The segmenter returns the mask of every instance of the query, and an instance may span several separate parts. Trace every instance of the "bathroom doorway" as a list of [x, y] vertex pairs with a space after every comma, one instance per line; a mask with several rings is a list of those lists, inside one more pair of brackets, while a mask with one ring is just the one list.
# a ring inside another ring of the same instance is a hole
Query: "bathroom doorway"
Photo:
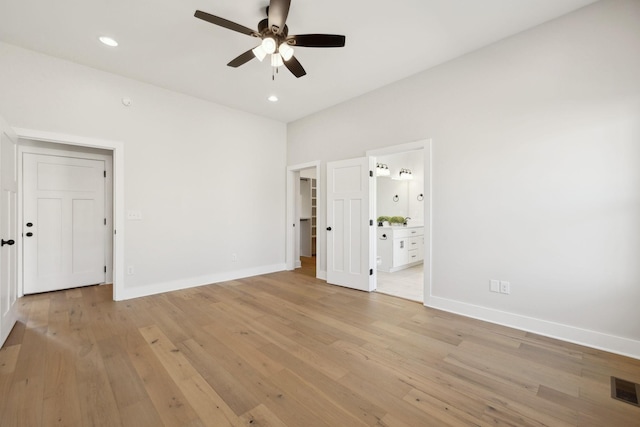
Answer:
[[377, 231], [376, 235], [377, 265], [377, 291], [383, 293], [420, 302], [424, 301], [425, 216], [424, 165], [424, 149], [408, 151], [376, 156], [376, 213]]

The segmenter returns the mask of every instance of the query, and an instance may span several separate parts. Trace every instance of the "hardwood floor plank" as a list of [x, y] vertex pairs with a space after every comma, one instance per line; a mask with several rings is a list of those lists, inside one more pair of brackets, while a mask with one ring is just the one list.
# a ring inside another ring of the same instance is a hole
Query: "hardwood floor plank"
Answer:
[[107, 375], [116, 400], [116, 404], [121, 408], [135, 403], [148, 397], [143, 383], [141, 379], [137, 374], [135, 369], [126, 351], [126, 347], [121, 338], [117, 337], [112, 337], [98, 342], [97, 345], [103, 358], [104, 368]]
[[438, 425], [445, 426], [470, 425], [481, 427], [489, 427], [494, 425], [481, 419], [485, 405], [479, 404], [474, 405], [474, 401], [461, 402], [457, 402], [460, 406], [446, 402], [432, 395], [419, 390], [413, 389], [403, 399], [425, 412], [433, 415], [435, 421]]
[[275, 415], [268, 407], [263, 404], [261, 404], [256, 407], [248, 411], [240, 417], [243, 426], [249, 427], [286, 427], [286, 424]]
[[319, 371], [311, 364], [294, 356], [287, 351], [273, 344], [261, 347], [260, 351], [275, 359], [282, 360], [289, 370], [315, 386], [327, 396], [331, 396], [332, 401], [357, 418], [367, 425], [376, 425], [386, 415], [386, 411], [373, 404], [365, 397], [361, 396]]
[[203, 425], [199, 418], [183, 394], [159, 361], [150, 347], [146, 342], [133, 349], [129, 349], [128, 354], [136, 371], [138, 376], [142, 379], [146, 390], [158, 414], [164, 425], [171, 426], [176, 425], [201, 426]]
[[78, 390], [76, 386], [76, 377], [75, 366], [72, 358], [69, 354], [71, 350], [64, 348], [58, 348], [52, 345], [47, 351], [45, 370], [43, 401], [43, 409], [42, 420], [47, 423], [66, 426], [77, 426], [82, 424], [81, 407], [80, 409]]
[[0, 350], [0, 376], [7, 376], [13, 373], [15, 369], [17, 362], [19, 353], [21, 348], [20, 344], [16, 345], [8, 346], [3, 346]]
[[[180, 348], [189, 360], [202, 376], [222, 398], [233, 411], [238, 416], [257, 406], [266, 398], [275, 394], [279, 394], [280, 390], [274, 387], [271, 383], [251, 369], [247, 370], [241, 358], [222, 345], [214, 344], [199, 336], [183, 342]], [[244, 371], [244, 375], [237, 374]]]
[[123, 427], [154, 427], [163, 426], [164, 424], [150, 398], [147, 397], [129, 405], [119, 406], [119, 414], [121, 418]]

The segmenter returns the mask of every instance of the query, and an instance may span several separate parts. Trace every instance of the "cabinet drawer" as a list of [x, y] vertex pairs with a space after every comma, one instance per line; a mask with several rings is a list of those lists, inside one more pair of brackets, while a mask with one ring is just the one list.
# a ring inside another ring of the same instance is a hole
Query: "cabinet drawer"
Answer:
[[409, 237], [420, 236], [424, 234], [423, 227], [418, 227], [420, 228], [411, 228], [395, 229], [393, 230], [393, 234], [394, 238], [402, 238]]
[[415, 237], [410, 237], [408, 240], [409, 250], [414, 250], [419, 248], [422, 242], [423, 236], [419, 236]]
[[420, 255], [418, 250], [417, 248], [415, 249], [409, 250], [408, 253], [409, 254], [408, 261], [409, 263], [413, 263], [419, 261], [420, 261]]

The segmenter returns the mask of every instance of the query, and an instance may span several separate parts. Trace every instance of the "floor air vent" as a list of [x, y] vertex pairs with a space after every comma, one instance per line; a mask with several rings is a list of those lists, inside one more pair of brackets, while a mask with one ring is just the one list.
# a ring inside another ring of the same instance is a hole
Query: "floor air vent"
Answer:
[[638, 396], [640, 392], [640, 385], [632, 382], [620, 379], [615, 377], [611, 377], [611, 394], [612, 398], [640, 407]]

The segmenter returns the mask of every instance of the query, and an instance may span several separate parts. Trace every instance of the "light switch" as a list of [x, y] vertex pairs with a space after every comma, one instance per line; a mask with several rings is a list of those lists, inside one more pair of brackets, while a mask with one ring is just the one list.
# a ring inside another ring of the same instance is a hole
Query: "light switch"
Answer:
[[127, 219], [130, 220], [142, 220], [142, 215], [141, 211], [137, 210], [131, 210], [127, 211]]
[[500, 284], [499, 280], [490, 280], [490, 291], [499, 293], [500, 291]]

